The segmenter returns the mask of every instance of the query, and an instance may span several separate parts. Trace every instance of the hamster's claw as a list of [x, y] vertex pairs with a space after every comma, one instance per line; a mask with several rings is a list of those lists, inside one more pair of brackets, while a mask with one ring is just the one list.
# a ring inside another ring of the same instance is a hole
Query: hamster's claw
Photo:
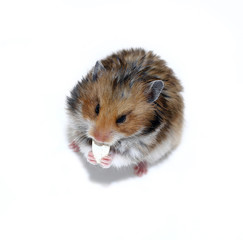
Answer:
[[109, 168], [111, 165], [112, 161], [112, 157], [109, 155], [106, 156], [101, 159], [100, 166], [104, 168]]
[[87, 160], [90, 164], [95, 165], [97, 165], [97, 161], [96, 161], [94, 156], [91, 150], [88, 154], [88, 156]]
[[134, 172], [137, 176], [141, 177], [142, 175], [146, 174], [148, 170], [147, 167], [147, 162], [145, 161], [139, 163], [137, 163], [139, 164], [134, 167]]
[[79, 152], [80, 150], [79, 146], [74, 142], [76, 141], [73, 141], [70, 145], [69, 143], [69, 147], [75, 152]]

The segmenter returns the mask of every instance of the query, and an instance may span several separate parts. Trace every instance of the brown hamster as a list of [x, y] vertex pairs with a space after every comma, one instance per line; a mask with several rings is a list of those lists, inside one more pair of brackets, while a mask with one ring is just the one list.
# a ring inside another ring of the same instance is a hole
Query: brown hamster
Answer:
[[123, 166], [134, 165], [135, 174], [140, 176], [147, 172], [147, 165], [155, 162], [163, 158], [177, 146], [180, 141], [183, 122], [183, 99], [181, 95], [182, 87], [179, 81], [175, 76], [172, 70], [166, 66], [165, 62], [152, 52], [141, 49], [131, 49], [119, 51], [97, 62], [92, 70], [75, 86], [71, 92], [71, 96], [67, 98], [67, 109], [70, 116], [70, 123], [69, 128], [70, 146], [75, 151], [80, 151], [89, 162], [93, 164], [97, 164], [92, 152], [91, 145], [93, 140], [101, 144], [105, 144], [110, 146], [110, 154], [102, 159], [100, 165], [105, 168], [112, 166], [119, 168]]

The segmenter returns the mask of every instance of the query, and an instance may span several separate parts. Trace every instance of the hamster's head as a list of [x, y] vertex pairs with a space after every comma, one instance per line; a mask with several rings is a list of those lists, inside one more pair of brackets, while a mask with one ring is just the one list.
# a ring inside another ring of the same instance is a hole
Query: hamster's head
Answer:
[[85, 137], [92, 139], [99, 143], [110, 145], [114, 145], [117, 141], [141, 134], [143, 130], [149, 127], [154, 118], [155, 112], [155, 106], [154, 102], [158, 99], [163, 88], [163, 83], [161, 80], [157, 80], [149, 82], [127, 80], [117, 78], [114, 72], [102, 70], [103, 66], [98, 62], [92, 72], [88, 74], [86, 78], [75, 86], [71, 93], [71, 97], [68, 97], [68, 109], [76, 125], [76, 130], [80, 131], [80, 135], [85, 135]]

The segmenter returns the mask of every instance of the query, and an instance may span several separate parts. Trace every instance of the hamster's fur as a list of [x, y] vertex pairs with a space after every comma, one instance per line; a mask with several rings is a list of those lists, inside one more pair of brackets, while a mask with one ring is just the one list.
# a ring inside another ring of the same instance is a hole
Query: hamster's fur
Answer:
[[142, 49], [131, 49], [119, 51], [97, 62], [90, 72], [72, 89], [70, 97], [67, 97], [67, 110], [70, 116], [69, 133], [70, 146], [76, 151], [80, 150], [86, 159], [90, 158], [92, 139], [111, 146], [111, 161], [108, 161], [108, 166], [120, 167], [130, 165], [134, 165], [136, 174], [141, 175], [146, 172], [147, 163], [152, 163], [161, 159], [170, 152], [178, 145], [180, 141], [183, 123], [183, 108], [182, 87], [179, 81], [175, 76], [173, 72], [160, 57], [156, 55], [151, 51], [146, 51]]

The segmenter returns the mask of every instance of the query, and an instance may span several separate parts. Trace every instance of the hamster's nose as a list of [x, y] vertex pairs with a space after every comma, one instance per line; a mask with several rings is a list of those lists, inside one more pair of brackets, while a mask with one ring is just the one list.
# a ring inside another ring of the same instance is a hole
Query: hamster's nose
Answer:
[[93, 135], [96, 141], [99, 142], [109, 142], [111, 137], [111, 131], [103, 131], [95, 130]]

